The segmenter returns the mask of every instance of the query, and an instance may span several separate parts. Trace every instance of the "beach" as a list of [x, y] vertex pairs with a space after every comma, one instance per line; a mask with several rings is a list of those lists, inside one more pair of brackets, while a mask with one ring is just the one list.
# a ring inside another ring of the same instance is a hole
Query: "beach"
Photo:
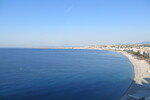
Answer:
[[137, 59], [137, 57], [126, 52], [119, 52], [121, 53], [128, 58], [131, 63], [133, 64], [134, 72], [134, 78], [132, 84], [130, 86], [121, 98], [120, 100], [131, 100], [132, 97], [131, 96], [142, 98], [143, 97], [150, 97], [150, 73], [147, 72], [150, 70], [150, 66], [145, 60], [141, 60]]

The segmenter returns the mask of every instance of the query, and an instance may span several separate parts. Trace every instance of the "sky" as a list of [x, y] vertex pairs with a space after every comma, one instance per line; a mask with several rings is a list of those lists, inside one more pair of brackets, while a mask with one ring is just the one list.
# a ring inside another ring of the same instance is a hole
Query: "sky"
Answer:
[[94, 45], [109, 44], [134, 43], [146, 41], [150, 41], [150, 0], [0, 0], [0, 48], [11, 47], [21, 47], [25, 48], [40, 47], [53, 47], [74, 46]]

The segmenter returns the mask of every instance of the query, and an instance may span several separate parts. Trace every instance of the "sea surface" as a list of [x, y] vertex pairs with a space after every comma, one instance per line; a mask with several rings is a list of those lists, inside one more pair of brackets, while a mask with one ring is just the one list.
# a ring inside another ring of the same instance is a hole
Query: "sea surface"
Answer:
[[110, 51], [96, 50], [84, 50], [62, 49], [16, 49], [2, 48], [0, 51], [0, 100], [118, 100], [123, 94], [131, 83], [134, 75], [132, 65], [127, 58], [119, 53], [114, 52]]

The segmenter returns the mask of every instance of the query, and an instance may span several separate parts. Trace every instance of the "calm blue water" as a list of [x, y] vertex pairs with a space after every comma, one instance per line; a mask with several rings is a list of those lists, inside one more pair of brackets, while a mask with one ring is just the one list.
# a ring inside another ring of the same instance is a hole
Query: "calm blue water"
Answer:
[[132, 80], [133, 75], [133, 71], [131, 63], [127, 59], [127, 58], [118, 53], [110, 51], [90, 50], [72, 50], [50, 49], [51, 50], [45, 49], [0, 49], [0, 100], [118, 100], [119, 98], [124, 92], [130, 84]]

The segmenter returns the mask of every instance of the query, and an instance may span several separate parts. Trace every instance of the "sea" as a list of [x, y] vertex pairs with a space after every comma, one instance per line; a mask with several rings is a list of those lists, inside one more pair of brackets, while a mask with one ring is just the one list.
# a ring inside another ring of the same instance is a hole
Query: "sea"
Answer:
[[120, 98], [125, 92], [130, 85], [133, 79], [134, 73], [132, 65], [126, 57], [119, 53], [111, 51], [99, 50], [89, 50], [67, 49], [39, 49], [17, 48], [1, 48], [0, 51], [0, 100], [119, 100]]

